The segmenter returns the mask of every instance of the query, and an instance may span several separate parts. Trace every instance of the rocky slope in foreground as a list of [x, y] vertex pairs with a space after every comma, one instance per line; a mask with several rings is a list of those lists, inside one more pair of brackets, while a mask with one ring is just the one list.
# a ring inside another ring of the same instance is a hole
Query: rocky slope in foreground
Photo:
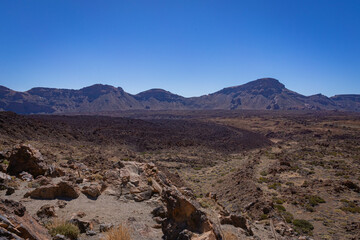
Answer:
[[[29, 145], [18, 145], [10, 150], [1, 153], [1, 167], [0, 179], [1, 183], [0, 202], [0, 234], [11, 239], [68, 239], [64, 235], [54, 233], [51, 223], [59, 221], [65, 221], [77, 227], [81, 239], [101, 239], [106, 236], [108, 231], [121, 224], [130, 230], [132, 239], [201, 240], [218, 240], [236, 236], [240, 239], [268, 239], [270, 235], [280, 239], [294, 239], [288, 231], [286, 236], [270, 230], [265, 226], [253, 223], [244, 215], [231, 215], [223, 209], [210, 213], [201, 207], [196, 201], [191, 189], [175, 186], [154, 164], [125, 161], [114, 162], [111, 169], [98, 169], [73, 160], [58, 164], [48, 164], [40, 152]], [[44, 226], [49, 226], [49, 233]], [[276, 229], [282, 226], [275, 224]], [[221, 229], [226, 228], [226, 233]], [[76, 238], [70, 235], [70, 239]], [[223, 227], [218, 224], [220, 221]]]
[[46, 88], [34, 88], [25, 92], [17, 92], [0, 85], [0, 110], [7, 111], [11, 111], [23, 114], [46, 113], [99, 113], [107, 111], [140, 110], [140, 109], [151, 110], [188, 110], [221, 109], [227, 110], [236, 109], [283, 110], [304, 110], [308, 109], [321, 110], [335, 110], [360, 111], [360, 95], [339, 95], [329, 98], [321, 94], [310, 96], [305, 96], [287, 89], [282, 83], [275, 79], [269, 78], [263, 78], [239, 86], [229, 87], [208, 95], [190, 98], [186, 98], [161, 89], [153, 89], [134, 95], [127, 93], [120, 87], [116, 88], [112, 86], [99, 84], [94, 85], [77, 90]]

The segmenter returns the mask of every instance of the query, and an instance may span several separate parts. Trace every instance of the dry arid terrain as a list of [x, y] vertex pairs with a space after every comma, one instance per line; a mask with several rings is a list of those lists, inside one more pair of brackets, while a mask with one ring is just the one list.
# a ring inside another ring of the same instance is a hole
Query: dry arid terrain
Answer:
[[360, 114], [336, 111], [315, 111], [191, 110], [185, 111], [145, 111], [105, 112], [103, 116], [77, 115], [70, 116], [54, 115], [19, 115], [9, 112], [0, 112], [0, 185], [0, 234], [11, 239], [63, 239], [70, 236], [54, 235], [54, 224], [68, 221], [81, 232], [72, 239], [105, 239], [120, 223], [134, 239], [360, 239]]

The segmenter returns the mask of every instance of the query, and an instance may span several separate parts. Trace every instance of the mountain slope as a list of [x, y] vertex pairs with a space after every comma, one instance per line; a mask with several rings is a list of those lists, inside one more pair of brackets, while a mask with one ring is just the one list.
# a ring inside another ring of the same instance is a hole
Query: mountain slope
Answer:
[[346, 95], [336, 95], [330, 98], [333, 101], [342, 109], [348, 110], [351, 111], [360, 111], [360, 95], [350, 94]]
[[289, 110], [317, 109], [328, 110], [338, 109], [339, 107], [331, 100], [325, 96], [321, 95], [316, 95], [308, 97], [302, 95], [285, 88], [285, 86], [277, 80], [272, 78], [263, 78], [238, 86], [226, 88], [212, 94], [193, 99], [195, 102], [200, 103], [204, 108], [211, 109], [246, 109]]
[[190, 104], [189, 100], [183, 97], [164, 90], [162, 89], [152, 89], [139, 93], [134, 96], [137, 101], [141, 102], [144, 107], [145, 105], [145, 109], [159, 110], [180, 109], [187, 109], [191, 106], [188, 104]]
[[97, 84], [77, 90], [46, 88], [34, 88], [25, 92], [17, 92], [0, 85], [0, 110], [7, 111], [12, 111], [23, 114], [46, 113], [97, 113], [107, 111], [116, 111], [136, 109], [167, 110], [189, 110], [222, 109], [226, 110], [239, 109], [282, 110], [303, 110], [307, 109], [318, 110], [337, 110], [360, 111], [360, 95], [339, 95], [329, 98], [320, 94], [309, 96], [305, 96], [287, 89], [284, 85], [277, 80], [272, 78], [263, 78], [242, 85], [226, 88], [211, 94], [198, 97], [186, 98], [161, 89], [152, 89], [134, 95], [127, 93], [120, 87], [116, 88], [112, 86], [108, 85]]

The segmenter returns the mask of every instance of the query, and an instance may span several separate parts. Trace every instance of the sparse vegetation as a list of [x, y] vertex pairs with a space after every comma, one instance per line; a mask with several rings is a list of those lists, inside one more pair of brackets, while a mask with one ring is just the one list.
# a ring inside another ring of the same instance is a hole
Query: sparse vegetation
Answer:
[[54, 221], [47, 225], [47, 227], [51, 236], [54, 236], [58, 234], [64, 235], [66, 237], [73, 240], [77, 239], [80, 233], [80, 232], [79, 228], [75, 225], [64, 220], [55, 219]]
[[308, 196], [306, 197], [308, 201], [309, 204], [313, 207], [319, 205], [321, 203], [325, 203], [325, 200], [322, 198], [316, 195], [311, 195], [313, 196]]
[[281, 187], [281, 183], [276, 183], [278, 182], [270, 184], [268, 186], [269, 189], [273, 189], [276, 190]]
[[275, 204], [274, 207], [276, 209], [281, 212], [285, 212], [286, 210], [284, 206]]
[[260, 177], [259, 179], [259, 183], [265, 183], [269, 182], [269, 179], [268, 179], [264, 177]]
[[281, 214], [287, 223], [292, 223], [292, 222], [294, 218], [292, 214], [286, 211], [283, 211]]
[[117, 226], [119, 227], [113, 228], [107, 232], [104, 238], [101, 239], [103, 240], [131, 240], [131, 237], [130, 232], [127, 227], [126, 227], [122, 225]]
[[285, 201], [282, 199], [274, 197], [276, 198], [273, 199], [276, 204], [283, 204]]
[[341, 209], [341, 210], [345, 212], [356, 213], [360, 213], [360, 207], [355, 203], [351, 201], [344, 199], [341, 200], [341, 202], [345, 205], [339, 209]]
[[293, 222], [294, 228], [297, 232], [307, 234], [311, 234], [311, 233], [314, 228], [312, 224], [309, 221], [301, 219], [294, 219]]

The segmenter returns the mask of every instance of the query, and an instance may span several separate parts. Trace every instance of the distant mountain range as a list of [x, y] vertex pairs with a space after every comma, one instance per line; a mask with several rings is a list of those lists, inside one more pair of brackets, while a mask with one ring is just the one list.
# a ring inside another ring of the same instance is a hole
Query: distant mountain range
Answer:
[[290, 90], [277, 80], [272, 78], [262, 78], [242, 85], [225, 88], [214, 93], [198, 97], [186, 98], [161, 89], [152, 89], [133, 95], [125, 92], [122, 88], [118, 88], [108, 85], [97, 84], [77, 90], [48, 88], [34, 88], [25, 92], [17, 92], [0, 85], [0, 111], [12, 111], [20, 114], [59, 113], [96, 113], [108, 111], [135, 110], [141, 109], [158, 110], [184, 110], [229, 109], [227, 110], [240, 109], [279, 110], [331, 110], [360, 111], [360, 95], [337, 95], [330, 98], [320, 94], [309, 96], [305, 96]]

